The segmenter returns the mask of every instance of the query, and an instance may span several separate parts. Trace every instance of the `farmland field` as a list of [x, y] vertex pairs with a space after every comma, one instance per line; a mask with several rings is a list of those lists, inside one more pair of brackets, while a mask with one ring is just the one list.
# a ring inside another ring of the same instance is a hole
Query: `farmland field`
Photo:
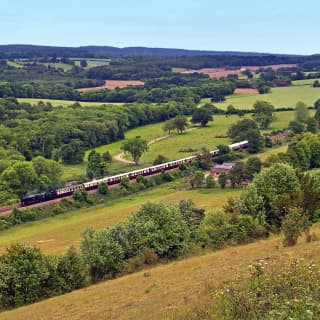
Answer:
[[[24, 102], [32, 104], [36, 104], [41, 101], [45, 102], [44, 103], [48, 102], [52, 104], [55, 107], [60, 106], [64, 107], [69, 106], [77, 102], [78, 101], [66, 100], [59, 100], [49, 99], [31, 98], [18, 98], [19, 103], [20, 102]], [[100, 106], [105, 104], [106, 105], [122, 105], [122, 103], [113, 103], [95, 102], [78, 102], [83, 106]]]
[[[38, 320], [42, 319], [55, 320], [67, 318], [71, 320], [85, 319], [89, 320], [106, 319], [139, 319], [143, 320], [172, 319], [186, 319], [185, 317], [193, 308], [208, 304], [212, 298], [213, 291], [235, 280], [238, 275], [248, 275], [249, 266], [263, 260], [270, 263], [284, 261], [290, 259], [305, 259], [316, 264], [320, 263], [320, 250], [319, 241], [307, 243], [302, 239], [296, 247], [283, 247], [279, 236], [261, 240], [254, 243], [232, 247], [192, 257], [151, 268], [115, 279], [106, 281], [74, 292], [0, 314], [2, 320]], [[312, 231], [319, 237], [320, 229], [319, 224], [314, 226]]]
[[94, 91], [98, 90], [107, 89], [112, 90], [118, 88], [124, 88], [130, 86], [143, 86], [144, 84], [144, 82], [143, 81], [135, 80], [106, 80], [103, 86], [94, 87], [80, 88], [76, 90], [80, 92], [90, 91]]
[[[215, 103], [216, 106], [222, 109], [226, 110], [227, 106], [231, 104], [235, 107], [239, 109], [251, 109], [254, 103], [258, 100], [262, 100], [272, 103], [276, 108], [287, 107], [294, 107], [297, 102], [301, 101], [305, 103], [309, 106], [313, 106], [315, 101], [320, 98], [320, 88], [313, 88], [310, 83], [309, 80], [301, 80], [304, 82], [296, 81], [293, 86], [285, 87], [272, 88], [270, 93], [261, 95], [257, 94], [257, 95], [234, 94], [226, 97], [226, 101]], [[307, 85], [309, 82], [310, 86]]]
[[240, 193], [240, 189], [207, 189], [185, 190], [187, 186], [180, 179], [173, 182], [146, 190], [133, 195], [128, 196], [116, 200], [110, 201], [105, 204], [89, 208], [80, 209], [71, 213], [21, 225], [6, 231], [0, 232], [0, 251], [2, 251], [9, 245], [18, 241], [28, 242], [36, 245], [47, 252], [57, 253], [66, 250], [70, 245], [78, 246], [82, 231], [89, 227], [100, 228], [111, 226], [116, 224], [126, 219], [130, 213], [138, 209], [141, 205], [147, 201], [168, 202], [176, 202], [185, 199], [192, 199], [199, 208], [210, 209], [220, 207], [226, 202], [229, 197], [235, 196]]

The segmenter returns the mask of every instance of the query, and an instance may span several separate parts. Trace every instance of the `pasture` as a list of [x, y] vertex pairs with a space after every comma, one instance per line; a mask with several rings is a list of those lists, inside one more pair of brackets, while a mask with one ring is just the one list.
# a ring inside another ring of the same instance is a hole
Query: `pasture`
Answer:
[[4, 250], [7, 246], [16, 242], [27, 242], [35, 245], [41, 248], [44, 252], [57, 253], [62, 252], [72, 245], [78, 247], [82, 232], [88, 227], [101, 228], [112, 226], [124, 220], [134, 211], [147, 201], [160, 202], [169, 202], [176, 203], [181, 200], [186, 199], [192, 199], [197, 206], [208, 210], [220, 207], [225, 203], [229, 197], [233, 197], [240, 194], [241, 189], [222, 189], [218, 188], [212, 189], [202, 189], [188, 190], [189, 186], [185, 184], [181, 179], [173, 182], [148, 189], [132, 195], [126, 196], [120, 199], [107, 201], [103, 204], [89, 208], [80, 209], [67, 214], [25, 224], [0, 232], [0, 252]]
[[[49, 102], [50, 103], [51, 103], [53, 107], [60, 107], [58, 106], [66, 107], [74, 104], [78, 101], [68, 100], [59, 100], [49, 99], [31, 98], [20, 98], [16, 99], [20, 102], [23, 102], [32, 104], [36, 104], [42, 101], [45, 103]], [[84, 107], [88, 106], [88, 107], [92, 106], [111, 105], [122, 105], [122, 103], [113, 103], [93, 102], [82, 102], [81, 100], [80, 104]]]
[[[104, 319], [139, 319], [143, 320], [172, 319], [188, 319], [187, 315], [193, 308], [209, 304], [215, 290], [233, 281], [240, 275], [247, 277], [249, 273], [249, 266], [263, 260], [270, 263], [285, 261], [289, 259], [302, 259], [311, 260], [316, 264], [320, 263], [320, 250], [319, 241], [307, 242], [303, 239], [294, 247], [282, 247], [280, 236], [275, 236], [266, 240], [262, 240], [249, 244], [236, 246], [183, 259], [166, 264], [160, 265], [112, 280], [107, 281], [67, 294], [13, 310], [1, 313], [1, 320], [38, 320], [42, 319], [55, 320], [67, 318], [71, 320], [85, 319], [89, 320]], [[320, 229], [319, 224], [314, 226], [312, 231], [319, 237]]]
[[261, 100], [269, 102], [277, 108], [288, 107], [294, 107], [298, 101], [302, 101], [309, 106], [313, 106], [315, 101], [320, 98], [320, 89], [311, 87], [314, 80], [303, 80], [301, 81], [296, 81], [293, 86], [272, 88], [270, 93], [261, 95], [257, 94], [234, 94], [226, 97], [225, 101], [217, 103], [214, 103], [217, 107], [226, 110], [227, 106], [231, 104], [238, 109], [251, 109], [257, 100]]

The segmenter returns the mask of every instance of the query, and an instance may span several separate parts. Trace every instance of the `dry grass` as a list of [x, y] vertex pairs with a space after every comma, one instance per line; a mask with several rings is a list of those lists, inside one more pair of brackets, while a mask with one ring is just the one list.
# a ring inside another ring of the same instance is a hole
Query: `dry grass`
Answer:
[[[1, 314], [1, 320], [18, 320], [22, 319], [35, 320], [44, 319], [48, 320], [63, 319], [73, 320], [80, 319], [92, 320], [105, 319], [177, 319], [179, 314], [185, 314], [200, 303], [206, 302], [209, 287], [218, 287], [234, 279], [237, 273], [248, 271], [248, 265], [261, 259], [273, 259], [278, 260], [301, 257], [312, 259], [316, 262], [320, 262], [320, 247], [318, 241], [309, 243], [302, 241], [294, 248], [283, 248], [280, 244], [280, 238], [274, 237], [267, 240], [263, 240], [250, 244], [235, 247], [231, 247], [221, 250], [159, 266], [96, 285], [68, 294]], [[313, 229], [319, 234], [320, 230], [319, 225]]]

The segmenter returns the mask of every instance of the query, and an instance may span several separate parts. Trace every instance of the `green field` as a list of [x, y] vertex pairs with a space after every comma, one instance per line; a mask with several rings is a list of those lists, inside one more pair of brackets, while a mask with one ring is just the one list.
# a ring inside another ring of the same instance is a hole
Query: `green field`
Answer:
[[272, 103], [276, 108], [287, 107], [294, 107], [299, 100], [305, 103], [309, 106], [313, 106], [315, 101], [320, 98], [320, 88], [313, 88], [311, 85], [314, 80], [303, 80], [301, 81], [296, 81], [293, 86], [287, 87], [280, 87], [271, 89], [271, 93], [259, 95], [234, 94], [226, 97], [226, 101], [214, 104], [218, 107], [225, 110], [227, 106], [231, 104], [235, 107], [239, 109], [251, 109], [254, 103], [258, 100], [262, 100]]
[[[227, 116], [222, 115], [218, 115], [214, 117], [214, 121], [209, 123], [207, 127], [192, 130], [180, 135], [176, 134], [165, 139], [157, 142], [149, 146], [149, 150], [141, 157], [141, 163], [149, 166], [159, 154], [163, 155], [171, 160], [183, 158], [200, 152], [201, 148], [205, 147], [211, 150], [215, 148], [220, 144], [227, 144], [232, 141], [226, 137], [220, 138], [216, 136], [225, 136], [229, 127], [240, 119], [237, 115]], [[126, 139], [140, 136], [148, 141], [166, 135], [162, 128], [163, 123], [157, 123], [136, 128], [128, 131], [125, 135]], [[64, 179], [66, 180], [85, 175], [87, 157], [90, 151], [87, 150], [84, 163], [77, 165], [64, 165]], [[294, 119], [294, 111], [280, 112], [275, 113], [276, 120], [272, 123], [269, 131], [280, 129], [287, 127], [289, 122]], [[112, 156], [121, 153], [121, 146], [123, 141], [117, 141], [117, 142], [102, 146], [95, 149], [101, 154], [108, 150]], [[112, 173], [124, 172], [139, 168], [138, 167], [115, 161], [113, 161], [109, 171]], [[189, 152], [180, 152], [179, 150], [190, 148], [197, 151]], [[131, 160], [130, 156], [126, 155], [126, 159]], [[310, 111], [311, 115], [314, 111]], [[248, 117], [251, 115], [245, 115]]]
[[71, 213], [21, 225], [0, 233], [0, 251], [2, 251], [9, 245], [18, 241], [26, 242], [34, 244], [38, 246], [45, 251], [52, 252], [60, 252], [66, 250], [70, 245], [78, 246], [82, 231], [91, 226], [97, 228], [101, 228], [114, 225], [127, 218], [129, 214], [138, 209], [141, 205], [147, 201], [166, 202], [176, 202], [185, 199], [192, 199], [198, 207], [206, 209], [211, 209], [222, 206], [227, 200], [230, 197], [239, 195], [241, 189], [206, 189], [186, 190], [189, 186], [180, 180], [146, 190], [139, 193], [108, 202], [104, 204], [89, 208], [80, 209]]
[[[84, 59], [86, 60], [88, 65], [87, 68], [92, 68], [92, 67], [108, 65], [110, 64], [111, 59]], [[71, 60], [75, 61], [75, 65], [78, 66], [80, 66], [80, 61], [83, 59], [77, 58], [72, 58]]]
[[[36, 104], [41, 101], [50, 103], [55, 107], [59, 106], [66, 107], [76, 103], [76, 101], [68, 100], [59, 100], [49, 99], [31, 98], [18, 98], [19, 103], [20, 102], [24, 102], [32, 104]], [[93, 102], [78, 102], [82, 105], [81, 106], [92, 106], [111, 105], [122, 105], [122, 103], [111, 103]]]

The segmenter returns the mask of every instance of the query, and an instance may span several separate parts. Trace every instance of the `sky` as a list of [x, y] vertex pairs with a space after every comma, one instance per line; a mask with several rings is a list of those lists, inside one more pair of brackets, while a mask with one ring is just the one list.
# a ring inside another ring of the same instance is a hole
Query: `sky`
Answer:
[[320, 53], [319, 28], [318, 18], [320, 10], [320, 0], [169, 0], [49, 0], [1, 0], [0, 21], [0, 44], [25, 44], [67, 46], [101, 45], [122, 47], [137, 46], [207, 50], [309, 54]]

